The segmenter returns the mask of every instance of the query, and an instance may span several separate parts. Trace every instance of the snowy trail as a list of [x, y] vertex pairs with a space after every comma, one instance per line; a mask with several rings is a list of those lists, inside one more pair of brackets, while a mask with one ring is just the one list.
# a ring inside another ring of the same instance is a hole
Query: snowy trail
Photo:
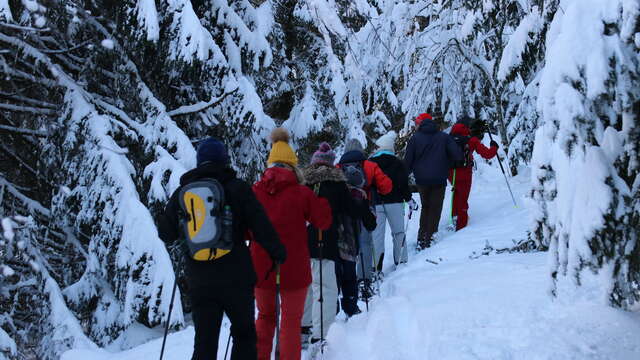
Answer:
[[[324, 359], [589, 359], [640, 359], [640, 315], [591, 304], [575, 304], [565, 305], [552, 302], [547, 292], [549, 279], [546, 253], [509, 254], [482, 256], [474, 260], [468, 257], [474, 253], [480, 254], [487, 241], [495, 248], [512, 246], [514, 240], [525, 239], [529, 219], [524, 196], [528, 188], [528, 173], [511, 180], [519, 207], [514, 207], [498, 168], [479, 163], [470, 199], [470, 222], [467, 228], [456, 233], [447, 233], [431, 248], [410, 257], [410, 263], [387, 276], [381, 290], [381, 296], [373, 299], [370, 312], [333, 326], [328, 336], [329, 347]], [[413, 218], [408, 233], [409, 243], [413, 248], [417, 231], [417, 219]], [[446, 226], [450, 209], [448, 194], [440, 229]]]
[[[519, 204], [517, 209], [513, 205], [498, 168], [479, 162], [470, 199], [470, 222], [467, 228], [456, 233], [445, 233], [433, 247], [418, 254], [410, 254], [410, 263], [387, 275], [381, 289], [381, 295], [370, 302], [370, 312], [361, 314], [345, 322], [338, 322], [331, 327], [328, 337], [329, 344], [324, 356], [325, 360], [352, 359], [608, 359], [640, 360], [640, 314], [621, 311], [591, 303], [563, 304], [551, 301], [547, 293], [549, 281], [546, 253], [509, 254], [482, 256], [472, 260], [469, 255], [480, 254], [487, 241], [495, 248], [512, 246], [514, 240], [525, 239], [529, 218], [524, 196], [528, 188], [529, 176], [525, 174], [510, 180]], [[126, 351], [119, 352], [75, 350], [65, 353], [62, 360], [117, 360], [154, 359], [159, 355], [162, 332], [158, 329], [133, 332], [127, 342], [136, 343], [135, 336], [155, 339]], [[168, 336], [165, 360], [188, 359], [192, 353], [193, 328], [189, 327]], [[415, 214], [409, 225], [407, 237], [410, 248], [415, 247], [418, 219]], [[229, 324], [224, 323], [219, 342], [219, 358], [223, 359]], [[447, 191], [440, 229], [444, 229], [449, 219], [450, 199]], [[386, 252], [391, 252], [389, 241]]]

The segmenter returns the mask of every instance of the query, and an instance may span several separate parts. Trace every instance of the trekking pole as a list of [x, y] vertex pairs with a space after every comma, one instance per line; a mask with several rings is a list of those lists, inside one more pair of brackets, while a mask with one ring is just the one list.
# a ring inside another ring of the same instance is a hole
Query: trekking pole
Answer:
[[279, 339], [280, 329], [280, 275], [280, 265], [276, 263], [276, 297], [275, 301], [276, 313], [276, 336], [275, 359], [278, 360], [280, 359], [280, 343]]
[[224, 359], [225, 360], [227, 359], [228, 351], [229, 351], [229, 347], [231, 339], [231, 334], [230, 332], [226, 346], [226, 348], [225, 352]]
[[323, 296], [323, 264], [322, 260], [323, 252], [322, 254], [323, 245], [322, 234], [322, 230], [318, 229], [318, 244], [319, 250], [320, 272], [320, 295], [319, 299], [320, 307], [320, 330], [321, 334], [320, 345], [321, 354], [323, 354], [324, 340], [324, 326], [323, 305], [324, 301]]
[[160, 357], [160, 360], [162, 360], [169, 328], [170, 320], [171, 315], [174, 304], [174, 302], [177, 286], [177, 277], [174, 281], [174, 285], [173, 287], [172, 294], [167, 317], [165, 329], [162, 345]]
[[454, 168], [453, 175], [451, 193], [451, 213], [450, 222], [452, 230], [453, 231], [455, 231], [457, 223], [456, 225], [454, 222], [454, 204], [455, 190], [456, 180], [457, 170], [458, 169]]
[[[513, 201], [515, 207], [517, 208], [518, 206], [517, 204], [514, 196], [507, 178], [506, 173], [503, 166], [502, 162], [499, 155], [497, 154], [496, 154], [499, 164], [509, 191]], [[491, 133], [492, 132], [488, 132], [491, 142], [493, 139]]]
[[412, 207], [409, 204], [409, 210], [408, 219], [404, 229], [404, 236], [403, 241], [401, 245], [401, 252], [404, 247], [405, 247], [406, 241], [406, 233], [407, 233], [410, 222], [409, 220], [411, 220], [413, 211]]
[[[366, 279], [365, 271], [364, 260], [364, 256], [362, 250], [363, 249], [360, 249], [360, 253], [362, 272], [363, 279], [363, 283], [366, 287], [365, 277]], [[363, 296], [365, 301], [366, 307], [367, 312], [369, 312], [368, 296]]]

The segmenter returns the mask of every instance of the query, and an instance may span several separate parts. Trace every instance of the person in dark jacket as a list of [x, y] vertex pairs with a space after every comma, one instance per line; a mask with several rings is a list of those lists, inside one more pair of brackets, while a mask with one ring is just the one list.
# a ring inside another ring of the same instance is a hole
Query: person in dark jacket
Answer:
[[395, 156], [395, 142], [397, 135], [393, 130], [376, 140], [377, 151], [370, 157], [370, 161], [377, 163], [381, 170], [392, 180], [393, 186], [392, 191], [386, 195], [376, 195], [373, 199], [376, 211], [377, 228], [372, 232], [374, 248], [374, 259], [376, 270], [381, 272], [384, 258], [386, 227], [387, 220], [391, 228], [393, 244], [393, 254], [394, 264], [406, 263], [408, 259], [404, 226], [405, 202], [410, 204], [412, 208], [416, 206], [409, 188], [409, 176], [404, 162]]
[[[451, 134], [467, 138], [468, 151], [468, 155], [467, 167], [455, 168], [455, 181], [453, 199], [453, 206], [452, 213], [455, 219], [456, 231], [462, 229], [467, 226], [468, 220], [468, 199], [471, 191], [473, 167], [473, 153], [476, 152], [484, 158], [488, 160], [496, 156], [499, 147], [497, 142], [492, 140], [489, 149], [483, 145], [478, 137], [472, 135], [469, 127], [472, 120], [468, 117], [463, 117], [459, 122], [452, 127]], [[454, 169], [451, 169], [449, 175], [449, 182], [453, 184]]]
[[211, 137], [202, 142], [197, 148], [197, 167], [183, 175], [180, 180], [181, 186], [173, 193], [163, 213], [158, 220], [159, 237], [166, 243], [170, 244], [183, 236], [180, 232], [181, 212], [179, 202], [179, 194], [182, 186], [206, 178], [216, 179], [222, 185], [225, 195], [225, 204], [230, 207], [232, 214], [232, 236], [234, 243], [232, 251], [226, 255], [211, 261], [196, 261], [190, 257], [185, 243], [186, 278], [191, 300], [195, 332], [193, 360], [217, 358], [218, 334], [224, 312], [230, 320], [233, 342], [232, 359], [257, 359], [255, 322], [254, 287], [257, 279], [244, 235], [248, 229], [255, 234], [255, 239], [268, 252], [271, 259], [277, 263], [283, 263], [286, 258], [286, 251], [262, 206], [257, 200], [249, 185], [237, 178], [229, 163], [229, 157], [223, 144]]
[[[365, 154], [363, 145], [356, 139], [350, 139], [345, 146], [345, 152], [339, 161], [338, 167], [342, 167], [348, 164], [360, 164], [365, 176], [365, 183], [362, 189], [365, 193], [370, 206], [373, 206], [373, 197], [378, 195], [387, 195], [393, 190], [393, 184], [391, 180], [380, 168], [376, 163], [367, 159]], [[374, 258], [373, 251], [373, 241], [371, 231], [363, 227], [359, 231], [359, 239], [360, 255], [358, 259], [357, 273], [361, 286], [361, 294], [363, 298], [370, 298], [373, 293], [373, 262]]]
[[418, 238], [418, 248], [423, 249], [429, 247], [435, 233], [437, 232], [442, 210], [448, 174], [453, 162], [462, 160], [463, 155], [461, 150], [452, 137], [441, 131], [429, 114], [425, 113], [418, 116], [415, 121], [418, 130], [410, 140], [407, 146], [405, 157], [405, 162], [410, 173], [413, 173], [419, 189], [422, 205]]
[[[347, 216], [360, 220], [367, 212], [371, 215], [367, 205], [363, 203], [358, 203], [353, 200], [343, 172], [334, 166], [336, 155], [328, 143], [322, 143], [311, 159], [311, 163], [304, 171], [305, 183], [320, 197], [328, 200], [331, 208], [333, 221], [332, 225], [327, 231], [321, 231], [311, 225], [307, 226], [312, 270], [312, 285], [309, 290], [305, 307], [305, 315], [303, 319], [303, 330], [312, 325], [313, 329], [312, 344], [325, 337], [337, 314], [338, 287], [336, 276], [336, 264], [340, 259], [344, 247], [342, 243], [349, 234], [345, 230], [345, 220]], [[320, 304], [320, 290], [322, 286], [323, 300]], [[322, 305], [322, 330], [320, 324], [321, 320], [320, 311]], [[320, 272], [322, 272], [322, 285], [320, 281]], [[353, 263], [353, 271], [355, 276], [355, 263]], [[322, 267], [319, 260], [322, 259]]]
[[[287, 261], [280, 266], [280, 279], [279, 296], [281, 300], [279, 348], [280, 360], [299, 360], [301, 355], [301, 344], [300, 329], [308, 287], [311, 283], [311, 268], [307, 235], [307, 223], [323, 230], [329, 229], [332, 223], [331, 209], [327, 200], [316, 196], [307, 186], [302, 185], [304, 175], [297, 169], [298, 159], [289, 144], [289, 134], [284, 128], [277, 128], [271, 133], [272, 147], [267, 162], [269, 167], [253, 188], [257, 198], [261, 202], [287, 250]], [[271, 358], [273, 339], [276, 327], [276, 272], [266, 250], [260, 244], [252, 243], [251, 253], [259, 280], [255, 289], [258, 312], [256, 323], [258, 339], [258, 360], [267, 360]]]

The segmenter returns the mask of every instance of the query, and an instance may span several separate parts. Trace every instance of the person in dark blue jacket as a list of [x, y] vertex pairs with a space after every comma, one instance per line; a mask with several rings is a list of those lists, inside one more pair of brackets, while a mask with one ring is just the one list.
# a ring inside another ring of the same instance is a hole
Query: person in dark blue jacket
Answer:
[[441, 131], [439, 127], [432, 119], [431, 115], [423, 113], [416, 118], [415, 122], [418, 129], [407, 145], [405, 157], [405, 162], [410, 173], [413, 173], [419, 190], [422, 206], [418, 236], [418, 249], [430, 247], [433, 235], [437, 232], [442, 210], [448, 174], [452, 163], [463, 159], [463, 153], [452, 137]]

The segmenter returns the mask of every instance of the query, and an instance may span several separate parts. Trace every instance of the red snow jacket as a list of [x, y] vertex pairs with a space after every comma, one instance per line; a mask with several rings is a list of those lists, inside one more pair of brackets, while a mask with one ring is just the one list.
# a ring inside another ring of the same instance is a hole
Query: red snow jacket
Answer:
[[[489, 148], [485, 147], [477, 137], [471, 137], [468, 142], [469, 150], [470, 164], [473, 164], [473, 153], [476, 152], [484, 158], [488, 160], [496, 156], [498, 149], [497, 147], [491, 147]], [[466, 168], [458, 168], [456, 172], [456, 181], [470, 181], [472, 178], [473, 165]], [[465, 124], [457, 123], [452, 128], [451, 135], [455, 135], [470, 136], [470, 130]], [[449, 180], [452, 181], [453, 172], [453, 168], [449, 172]]]
[[[308, 187], [299, 184], [294, 172], [287, 169], [274, 167], [267, 169], [260, 180], [252, 187], [257, 198], [264, 208], [279, 237], [287, 252], [287, 260], [280, 266], [281, 274], [281, 288], [286, 289], [298, 289], [308, 286], [311, 282], [310, 259], [307, 236], [307, 222], [311, 223], [317, 229], [328, 230], [332, 223], [332, 215], [330, 206], [327, 200], [316, 196]], [[271, 271], [273, 264], [270, 257], [263, 247], [258, 242], [252, 242], [250, 248], [251, 254], [258, 280], [256, 287], [275, 290], [275, 271]]]

